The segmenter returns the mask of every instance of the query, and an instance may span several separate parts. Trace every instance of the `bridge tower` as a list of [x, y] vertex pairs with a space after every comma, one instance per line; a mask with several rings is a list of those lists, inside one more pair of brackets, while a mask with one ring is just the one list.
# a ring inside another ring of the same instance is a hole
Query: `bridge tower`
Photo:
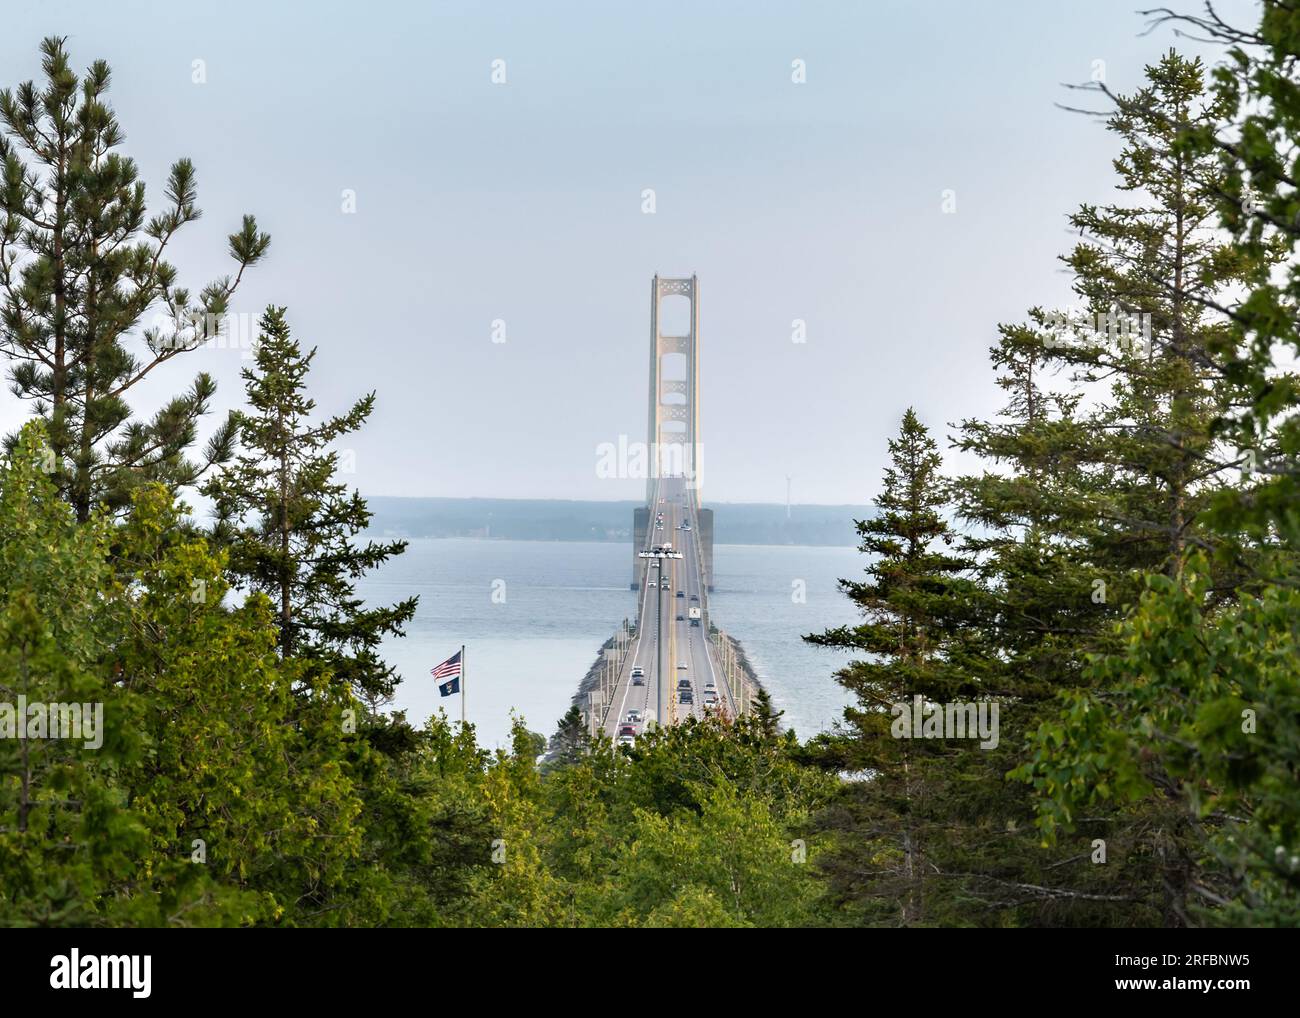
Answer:
[[[636, 553], [643, 548], [655, 505], [657, 485], [660, 477], [681, 477], [699, 524], [701, 564], [707, 589], [712, 589], [712, 511], [699, 509], [703, 464], [699, 427], [698, 277], [668, 278], [657, 275], [652, 280], [647, 442], [649, 446], [646, 509], [634, 513], [634, 580], [632, 586], [638, 588], [644, 583], [645, 560], [635, 558]], [[688, 305], [687, 315], [671, 316], [669, 327], [677, 330], [667, 335], [662, 310], [665, 299], [684, 298]]]
[[[660, 476], [686, 476], [686, 488], [693, 491], [692, 501], [698, 504], [701, 460], [699, 442], [698, 277], [669, 279], [656, 275], [652, 280], [650, 357], [647, 441], [650, 445], [651, 459], [658, 462]], [[686, 333], [667, 335], [662, 332], [662, 308], [664, 299], [683, 296], [690, 304]], [[652, 469], [647, 480], [646, 504], [653, 504], [657, 472]], [[672, 355], [682, 355], [666, 365], [664, 360]]]

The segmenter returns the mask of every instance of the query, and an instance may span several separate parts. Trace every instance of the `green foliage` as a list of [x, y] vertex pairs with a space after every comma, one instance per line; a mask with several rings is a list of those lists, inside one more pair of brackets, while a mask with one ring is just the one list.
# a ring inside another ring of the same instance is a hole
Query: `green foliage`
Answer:
[[[1123, 624], [1153, 577], [1179, 578], [1193, 554], [1205, 553], [1207, 610], [1258, 583], [1266, 562], [1279, 551], [1214, 525], [1215, 505], [1242, 485], [1240, 452], [1224, 437], [1223, 422], [1252, 398], [1251, 385], [1222, 364], [1223, 351], [1232, 349], [1242, 292], [1268, 277], [1279, 256], [1276, 248], [1245, 249], [1214, 229], [1226, 180], [1219, 158], [1194, 140], [1222, 121], [1227, 109], [1223, 97], [1207, 93], [1201, 63], [1170, 53], [1146, 71], [1147, 86], [1115, 101], [1108, 127], [1123, 143], [1115, 165], [1123, 201], [1081, 207], [1070, 221], [1083, 237], [1066, 258], [1081, 304], [1104, 331], [1067, 329], [1061, 313], [1035, 309], [1026, 325], [1005, 326], [992, 358], [1011, 399], [1000, 421], [964, 423], [960, 445], [999, 468], [959, 484], [961, 514], [977, 527], [969, 548], [979, 554], [991, 597], [979, 613], [990, 643], [1002, 649], [997, 684], [1014, 696], [1018, 735], [1030, 743], [1004, 764], [1039, 800], [1028, 804], [1009, 788], [999, 811], [1020, 830], [1015, 851], [1020, 884], [1034, 884], [1025, 807], [1035, 805], [1037, 833], [1052, 855], [1086, 861], [1052, 871], [1046, 902], [1068, 902], [1076, 921], [1092, 921], [1098, 900], [1114, 900], [1118, 910], [1102, 913], [1107, 924], [1192, 923], [1188, 898], [1214, 881], [1198, 871], [1206, 853], [1203, 835], [1135, 763], [1100, 774], [1121, 736], [1107, 710], [1128, 699], [1135, 678], [1089, 665], [1124, 652]], [[1118, 318], [1149, 314], [1149, 344], [1139, 319], [1130, 330], [1110, 327]], [[1106, 865], [1087, 863], [1098, 840], [1108, 846]], [[1080, 813], [1071, 797], [1086, 786], [1091, 803]]]
[[335, 478], [339, 465], [333, 443], [361, 427], [374, 409], [374, 393], [364, 396], [343, 414], [313, 424], [309, 419], [316, 405], [304, 392], [315, 350], [304, 354], [291, 334], [282, 308], [270, 307], [263, 315], [254, 366], [243, 371], [250, 411], [235, 414], [242, 450], [230, 467], [213, 476], [204, 490], [214, 501], [216, 541], [229, 548], [231, 572], [239, 581], [271, 598], [275, 610], [282, 656], [315, 660], [373, 704], [390, 698], [396, 681], [392, 668], [379, 659], [378, 648], [385, 635], [398, 635], [414, 615], [418, 598], [412, 597], [388, 607], [366, 607], [355, 592], [355, 580], [404, 550], [407, 542], [353, 544], [353, 538], [368, 527], [371, 515], [362, 496]]
[[[904, 415], [898, 437], [889, 441], [891, 464], [886, 468], [876, 517], [858, 523], [863, 553], [872, 556], [866, 568], [868, 582], [842, 580], [841, 587], [862, 611], [863, 623], [805, 637], [811, 643], [863, 653], [835, 675], [838, 682], [856, 695], [857, 703], [845, 710], [846, 730], [821, 744], [819, 753], [826, 766], [860, 772], [868, 780], [847, 783], [826, 824], [839, 834], [837, 850], [828, 854], [824, 865], [841, 900], [851, 910], [881, 919], [896, 905], [901, 924], [920, 925], [934, 920], [927, 902], [937, 867], [930, 855], [932, 830], [952, 825], [937, 790], [957, 778], [969, 749], [936, 741], [894, 737], [895, 704], [911, 705], [915, 696], [928, 702], [984, 698], [980, 679], [991, 659], [964, 618], [967, 605], [977, 599], [973, 560], [947, 551], [956, 538], [946, 519], [947, 487], [935, 442], [910, 408]], [[873, 902], [889, 902], [878, 914]]]
[[[212, 281], [195, 297], [178, 284], [178, 271], [165, 257], [180, 229], [199, 218], [195, 169], [188, 158], [175, 162], [167, 179], [164, 209], [150, 217], [136, 163], [119, 152], [124, 135], [106, 98], [112, 73], [104, 60], [94, 62], [81, 78], [71, 68], [63, 38], [49, 37], [41, 45], [44, 80], [0, 91], [0, 351], [11, 360], [12, 389], [46, 425], [54, 460], [52, 478], [84, 523], [97, 503], [124, 509], [135, 485], [156, 479], [174, 488], [195, 483], [206, 469], [230, 455], [231, 423], [220, 425], [197, 462], [185, 456], [196, 439], [198, 419], [207, 413], [216, 386], [208, 374], [199, 373], [188, 391], [170, 400], [148, 421], [134, 420], [126, 395], [158, 366], [213, 339], [245, 270], [263, 257], [270, 243], [251, 216], [244, 216], [241, 230], [229, 236], [229, 253], [237, 267], [237, 275]], [[129, 350], [130, 337], [152, 307], [167, 323], [143, 330], [144, 358]]]
[[1290, 4], [1263, 0], [1258, 26], [1231, 26], [1210, 10], [1205, 17], [1174, 17], [1192, 23], [1196, 30], [1227, 43], [1227, 58], [1214, 72], [1214, 91], [1223, 115], [1187, 138], [1187, 146], [1219, 162], [1223, 184], [1216, 196], [1220, 220], [1241, 258], [1279, 266], [1249, 279], [1249, 292], [1234, 310], [1230, 330], [1213, 352], [1220, 369], [1249, 392], [1251, 397], [1225, 417], [1224, 434], [1240, 449], [1251, 474], [1249, 481], [1219, 494], [1216, 519], [1228, 533], [1240, 532], [1261, 543], [1278, 534], [1294, 549], [1300, 540], [1300, 420], [1295, 411], [1300, 402], [1300, 382], [1291, 359], [1300, 346], [1296, 309], [1300, 299], [1300, 264], [1294, 256], [1300, 237], [1300, 193], [1295, 162], [1295, 140], [1300, 132], [1300, 91], [1296, 71], [1300, 55], [1300, 18]]
[[[147, 842], [145, 826], [127, 808], [113, 776], [118, 767], [131, 765], [142, 753], [142, 740], [121, 723], [132, 709], [131, 698], [105, 680], [98, 653], [115, 620], [101, 610], [93, 594], [112, 579], [105, 556], [109, 533], [101, 520], [79, 527], [69, 506], [57, 499], [54, 483], [41, 469], [48, 457], [48, 444], [42, 427], [29, 424], [19, 435], [7, 463], [0, 467], [0, 703], [15, 711], [21, 697], [34, 704], [95, 705], [102, 710], [97, 739], [17, 739], [17, 729], [0, 721], [0, 926], [81, 926], [121, 918], [114, 902], [100, 900], [101, 888], [130, 877]], [[7, 719], [27, 731], [27, 716]]]
[[1072, 826], [1082, 813], [1113, 802], [1145, 805], [1169, 838], [1195, 835], [1200, 854], [1194, 862], [1194, 904], [1188, 913], [1172, 917], [1182, 923], [1206, 922], [1293, 926], [1300, 922], [1300, 787], [1294, 778], [1300, 765], [1300, 683], [1295, 666], [1300, 657], [1300, 594], [1291, 588], [1267, 587], [1261, 597], [1244, 594], [1232, 605], [1211, 612], [1205, 557], [1195, 556], [1183, 577], [1152, 576], [1136, 612], [1120, 626], [1122, 650], [1091, 663], [1099, 693], [1077, 693], [1065, 703], [1058, 721], [1044, 725], [1037, 734], [1033, 756], [1013, 775], [1032, 783], [1040, 798], [1038, 826], [1049, 841]]
[[767, 927], [812, 925], [821, 888], [798, 840], [789, 839], [789, 826], [776, 820], [767, 802], [752, 790], [743, 792], [727, 781], [695, 788], [700, 811], [681, 811], [668, 816], [649, 810], [636, 809], [628, 838], [611, 859], [613, 878], [585, 893], [591, 915], [600, 925]]
[[[1081, 336], [1050, 308], [1001, 328], [990, 358], [1008, 402], [996, 419], [963, 422], [954, 444], [983, 460], [982, 472], [947, 482], [936, 443], [911, 409], [902, 417], [874, 518], [858, 524], [866, 576], [841, 583], [863, 619], [806, 639], [855, 654], [834, 678], [857, 698], [841, 727], [800, 746], [764, 693], [742, 719], [710, 718], [645, 732], [628, 751], [590, 734], [575, 707], [548, 743], [515, 717], [509, 747], [490, 754], [440, 712], [419, 728], [377, 711], [397, 681], [378, 649], [414, 616], [415, 598], [372, 609], [355, 596], [355, 579], [404, 550], [403, 542], [354, 544], [371, 519], [364, 500], [341, 483], [335, 443], [367, 422], [374, 394], [321, 421], [306, 390], [313, 357], [293, 340], [282, 308], [268, 308], [254, 366], [244, 372], [248, 408], [220, 427], [197, 462], [187, 458], [214, 388], [204, 374], [147, 422], [134, 420], [126, 394], [157, 366], [210, 340], [243, 273], [268, 247], [250, 216], [229, 241], [239, 272], [190, 296], [164, 257], [174, 235], [199, 216], [190, 162], [172, 167], [163, 211], [147, 219], [144, 191], [106, 98], [110, 73], [102, 61], [77, 77], [58, 38], [44, 42], [44, 81], [0, 92], [0, 342], [15, 390], [37, 418], [9, 439], [0, 474], [0, 925], [710, 927], [845, 925], [1086, 926], [1300, 925], [1300, 385], [1286, 355], [1300, 351], [1300, 184], [1293, 164], [1300, 123], [1300, 20], [1288, 5], [1266, 0], [1257, 32], [1237, 32], [1212, 15], [1185, 19], [1232, 44], [1208, 91], [1201, 62], [1166, 54], [1132, 95], [1112, 96], [1118, 201], [1083, 205], [1069, 220], [1081, 239], [1065, 257], [1082, 310], [1104, 325]], [[891, 708], [915, 697], [927, 702], [997, 701], [1001, 740], [896, 739]], [[176, 495], [213, 466], [214, 533], [197, 534]], [[76, 738], [52, 737], [43, 704], [59, 719], [104, 719]], [[143, 334], [143, 361], [127, 345], [151, 307], [170, 321]]]
[[153, 836], [153, 851], [145, 862], [145, 871], [166, 870], [170, 859], [189, 859], [194, 838], [206, 844], [206, 866], [224, 883], [265, 893], [266, 908], [248, 918], [280, 918], [306, 890], [338, 881], [345, 863], [360, 850], [359, 803], [341, 754], [344, 711], [357, 705], [323, 678], [294, 695], [300, 668], [276, 657], [274, 618], [264, 596], [254, 595], [238, 608], [226, 608], [222, 562], [200, 538], [186, 536], [167, 493], [156, 487], [141, 489], [119, 538], [132, 550], [133, 573], [126, 580], [130, 613], [129, 636], [117, 645], [121, 681], [140, 701], [149, 748], [138, 766], [122, 772], [135, 811], [145, 819]]
[[[81, 525], [37, 465], [46, 460], [42, 428], [27, 426], [0, 477], [0, 555], [4, 560], [4, 674], [17, 677], [3, 688], [5, 700], [96, 705], [102, 710], [101, 745], [67, 739], [0, 740], [6, 880], [0, 921], [12, 923], [196, 925], [293, 919], [312, 889], [336, 881], [359, 850], [358, 803], [342, 753], [342, 711], [356, 705], [325, 687], [294, 695], [295, 668], [275, 655], [274, 628], [264, 598], [254, 597], [237, 609], [223, 606], [222, 561], [178, 526], [178, 510], [160, 485], [138, 487], [131, 512], [117, 528], [100, 514]], [[114, 571], [109, 539], [131, 567], [129, 572]]]

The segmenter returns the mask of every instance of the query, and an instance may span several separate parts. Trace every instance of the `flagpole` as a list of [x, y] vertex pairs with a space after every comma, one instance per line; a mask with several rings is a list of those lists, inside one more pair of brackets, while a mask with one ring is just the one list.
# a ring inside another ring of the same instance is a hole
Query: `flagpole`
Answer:
[[465, 662], [465, 646], [462, 644], [461, 659], [461, 680], [460, 684], [462, 707], [462, 731], [464, 730], [466, 721], [465, 704], [466, 671]]

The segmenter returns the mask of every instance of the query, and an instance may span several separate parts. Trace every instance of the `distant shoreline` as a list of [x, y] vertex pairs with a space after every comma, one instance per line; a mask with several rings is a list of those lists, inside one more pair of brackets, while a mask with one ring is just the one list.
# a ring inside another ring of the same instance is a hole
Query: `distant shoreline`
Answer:
[[[597, 506], [621, 508], [633, 508], [646, 505], [643, 501], [623, 499], [615, 500], [466, 496], [410, 496], [371, 494], [363, 493], [363, 497], [369, 502], [379, 501], [390, 502], [463, 504], [476, 503], [499, 503], [513, 505], [538, 505]], [[717, 510], [737, 508], [786, 511], [786, 503], [758, 502], [735, 502], [704, 500], [700, 506]], [[807, 510], [817, 512], [832, 510], [867, 510], [871, 507], [847, 503], [791, 503], [791, 511]]]
[[[571, 544], [618, 544], [622, 542], [617, 538], [531, 538], [496, 536], [445, 535], [441, 536], [415, 535], [393, 530], [377, 530], [372, 527], [360, 535], [369, 539], [421, 541], [473, 541], [486, 543], [509, 542]], [[857, 548], [858, 543], [832, 544], [778, 544], [753, 542], [728, 541], [715, 543], [715, 547], [786, 547], [817, 548]]]
[[[634, 510], [644, 505], [639, 500], [608, 501], [377, 496], [365, 496], [373, 517], [367, 531], [392, 538], [448, 538], [561, 542], [631, 543]], [[874, 515], [867, 506], [786, 505], [717, 502], [704, 504], [714, 512], [714, 543], [720, 545], [855, 547], [859, 543], [855, 521]]]

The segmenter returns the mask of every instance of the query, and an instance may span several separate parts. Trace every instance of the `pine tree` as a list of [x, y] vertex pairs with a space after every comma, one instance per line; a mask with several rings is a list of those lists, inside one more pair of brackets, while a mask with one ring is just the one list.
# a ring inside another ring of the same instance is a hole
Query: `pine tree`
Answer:
[[[213, 281], [193, 299], [165, 257], [180, 229], [199, 218], [194, 167], [187, 158], [173, 164], [168, 178], [165, 209], [150, 217], [135, 163], [118, 152], [124, 135], [107, 100], [111, 70], [98, 60], [80, 78], [71, 70], [63, 39], [51, 37], [42, 42], [44, 84], [28, 82], [0, 94], [0, 352], [10, 359], [12, 390], [46, 423], [58, 487], [84, 523], [96, 503], [125, 508], [133, 486], [154, 479], [175, 487], [195, 484], [207, 469], [230, 456], [231, 422], [220, 424], [197, 462], [186, 458], [216, 387], [208, 373], [198, 373], [189, 391], [170, 400], [147, 421], [135, 419], [126, 397], [139, 382], [167, 362], [212, 340], [246, 269], [261, 259], [270, 243], [250, 215], [229, 239], [229, 251], [238, 268], [237, 275]], [[164, 322], [142, 330], [143, 359], [129, 350], [132, 335], [150, 308], [160, 310]]]
[[1057, 711], [1057, 693], [1082, 684], [1087, 651], [1101, 643], [1138, 581], [1122, 572], [1101, 581], [1090, 541], [1098, 525], [1091, 515], [1102, 487], [1076, 460], [1088, 443], [1082, 393], [1055, 387], [1043, 336], [1052, 327], [1048, 313], [1034, 308], [1027, 324], [1003, 325], [990, 357], [1008, 401], [994, 420], [964, 422], [956, 445], [982, 455], [990, 469], [954, 482], [956, 513], [967, 525], [962, 548], [978, 565], [965, 619], [988, 650], [986, 692], [1001, 699], [1002, 740], [991, 752], [965, 755], [958, 787], [965, 790], [949, 816], [945, 833], [949, 870], [962, 875], [946, 885], [964, 901], [957, 920], [984, 924], [1113, 926], [1153, 920], [1135, 910], [1128, 887], [1113, 887], [1117, 866], [1093, 866], [1091, 838], [1104, 835], [1118, 857], [1129, 844], [1105, 808], [1091, 810], [1088, 829], [1045, 846], [1036, 828], [1033, 791], [1005, 776], [1025, 761], [1024, 740]]
[[216, 540], [229, 547], [231, 572], [253, 590], [267, 593], [275, 607], [281, 656], [317, 660], [374, 706], [391, 695], [397, 679], [377, 653], [384, 636], [399, 635], [415, 613], [418, 597], [384, 607], [366, 607], [355, 592], [355, 579], [406, 549], [406, 541], [354, 543], [353, 538], [368, 526], [371, 515], [362, 496], [335, 478], [339, 455], [330, 448], [336, 440], [361, 428], [374, 408], [374, 393], [362, 397], [343, 414], [313, 424], [314, 401], [304, 393], [315, 349], [304, 354], [290, 332], [283, 308], [270, 307], [262, 317], [254, 367], [243, 370], [249, 411], [236, 414], [241, 451], [230, 467], [214, 477], [204, 491], [213, 498]]

